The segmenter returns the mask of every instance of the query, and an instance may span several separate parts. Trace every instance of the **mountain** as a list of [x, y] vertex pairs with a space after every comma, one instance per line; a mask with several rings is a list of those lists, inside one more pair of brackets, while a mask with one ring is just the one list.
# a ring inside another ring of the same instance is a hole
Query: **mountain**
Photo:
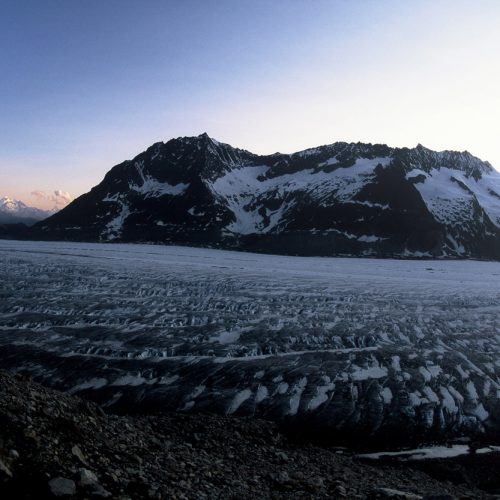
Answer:
[[46, 211], [36, 208], [27, 206], [26, 204], [21, 201], [4, 196], [0, 198], [0, 224], [19, 224], [32, 225], [39, 221], [45, 219], [54, 213], [54, 211]]
[[419, 145], [415, 148], [392, 148], [387, 145], [337, 142], [291, 154], [258, 155], [219, 142], [203, 134], [196, 137], [184, 137], [154, 144], [141, 154], [112, 168], [101, 183], [46, 220], [35, 225], [32, 234], [38, 238], [101, 241], [154, 242], [202, 245], [277, 253], [308, 255], [348, 255], [398, 257], [472, 258], [500, 259], [500, 175], [491, 166], [466, 152], [436, 152]]

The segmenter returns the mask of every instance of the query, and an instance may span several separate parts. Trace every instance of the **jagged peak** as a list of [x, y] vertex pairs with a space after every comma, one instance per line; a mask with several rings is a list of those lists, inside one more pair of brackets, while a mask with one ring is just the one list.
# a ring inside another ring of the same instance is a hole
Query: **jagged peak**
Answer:
[[182, 136], [169, 140], [168, 143], [173, 142], [171, 141], [178, 142], [185, 144], [201, 144], [205, 146], [213, 145], [214, 146], [222, 146], [234, 149], [239, 149], [235, 148], [228, 144], [222, 143], [209, 135], [206, 131], [200, 134], [193, 136]]
[[425, 162], [429, 168], [439, 168], [447, 166], [452, 166], [456, 169], [461, 170], [469, 176], [480, 177], [480, 173], [490, 173], [493, 169], [491, 164], [473, 155], [467, 150], [462, 151], [448, 150], [436, 151], [428, 148], [419, 143], [415, 148], [409, 150], [405, 148], [398, 148], [398, 151], [408, 151], [413, 160]]
[[[479, 178], [484, 174], [488, 174], [495, 170], [490, 164], [479, 159], [467, 151], [434, 151], [419, 143], [414, 148], [400, 147], [391, 147], [385, 144], [364, 142], [351, 142], [339, 141], [315, 147], [309, 148], [290, 154], [281, 153], [277, 152], [271, 155], [258, 155], [246, 150], [234, 147], [229, 144], [220, 142], [210, 136], [206, 131], [196, 136], [189, 136], [173, 138], [166, 143], [160, 141], [155, 143], [146, 150], [147, 155], [154, 158], [161, 154], [161, 150], [168, 145], [180, 148], [180, 152], [187, 152], [188, 156], [197, 150], [205, 155], [209, 171], [221, 169], [215, 167], [215, 163], [220, 161], [224, 169], [237, 167], [255, 161], [267, 162], [269, 158], [276, 158], [281, 156], [285, 159], [302, 159], [318, 156], [324, 160], [328, 155], [332, 157], [339, 155], [351, 160], [357, 158], [390, 157], [403, 163], [406, 169], [419, 168], [429, 171], [436, 168], [449, 167], [462, 171], [469, 177]], [[142, 156], [144, 152], [138, 155], [133, 161]], [[128, 164], [130, 160], [122, 163]]]
[[17, 200], [8, 196], [2, 196], [4, 197], [0, 197], [0, 207], [9, 208], [16, 207], [16, 208], [20, 207], [23, 208], [28, 206], [23, 202], [19, 200]]

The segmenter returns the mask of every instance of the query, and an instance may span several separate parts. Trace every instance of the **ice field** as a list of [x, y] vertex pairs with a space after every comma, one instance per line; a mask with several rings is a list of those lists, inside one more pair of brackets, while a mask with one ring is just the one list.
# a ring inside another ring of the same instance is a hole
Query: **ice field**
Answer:
[[399, 444], [413, 441], [444, 440], [463, 435], [498, 440], [500, 433], [500, 263], [469, 261], [417, 261], [273, 256], [187, 247], [144, 245], [0, 241], [0, 366], [33, 375], [37, 380], [74, 393], [80, 393], [118, 411], [182, 410], [258, 416], [298, 424], [300, 429], [316, 429], [335, 435], [377, 438]]

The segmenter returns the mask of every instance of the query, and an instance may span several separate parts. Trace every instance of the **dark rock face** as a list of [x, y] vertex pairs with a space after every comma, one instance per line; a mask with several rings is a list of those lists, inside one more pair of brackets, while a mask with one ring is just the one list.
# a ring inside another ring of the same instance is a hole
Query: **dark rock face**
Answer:
[[423, 147], [396, 149], [384, 145], [336, 143], [291, 154], [260, 156], [218, 142], [203, 134], [197, 137], [181, 138], [155, 144], [133, 159], [113, 167], [99, 185], [50, 218], [35, 225], [30, 235], [39, 239], [179, 243], [287, 254], [380, 256], [385, 257], [500, 258], [500, 175], [488, 164], [465, 152], [434, 152]]
[[22, 223], [16, 224], [0, 224], [0, 239], [22, 239], [28, 235], [28, 227]]

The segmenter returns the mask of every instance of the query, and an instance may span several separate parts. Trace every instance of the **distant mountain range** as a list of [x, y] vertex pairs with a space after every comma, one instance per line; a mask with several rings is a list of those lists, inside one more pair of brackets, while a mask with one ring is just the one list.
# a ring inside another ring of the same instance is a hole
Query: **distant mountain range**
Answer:
[[28, 206], [21, 201], [4, 196], [5, 197], [0, 197], [0, 224], [19, 224], [32, 225], [54, 214], [56, 210], [49, 210], [47, 211]]
[[154, 144], [141, 154], [112, 168], [101, 183], [57, 213], [31, 228], [30, 236], [45, 239], [171, 243], [209, 246], [275, 253], [309, 255], [346, 255], [392, 257], [474, 258], [500, 259], [500, 174], [489, 165], [467, 152], [436, 152], [419, 145], [415, 148], [393, 148], [386, 145], [338, 142], [290, 154], [257, 155], [216, 141], [205, 134], [195, 137], [184, 137]]

